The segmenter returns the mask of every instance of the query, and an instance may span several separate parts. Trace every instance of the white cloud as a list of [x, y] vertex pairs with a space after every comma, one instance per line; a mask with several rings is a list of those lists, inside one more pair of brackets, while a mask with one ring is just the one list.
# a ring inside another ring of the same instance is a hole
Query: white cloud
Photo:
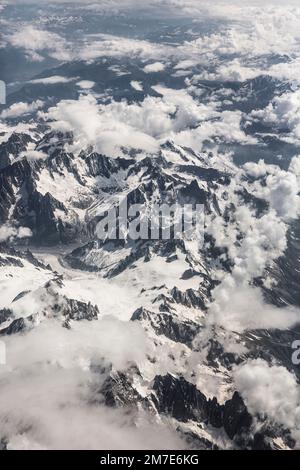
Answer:
[[122, 153], [122, 147], [132, 148], [151, 152], [157, 150], [157, 143], [153, 135], [155, 131], [155, 113], [150, 114], [150, 103], [143, 106], [136, 104], [129, 105], [125, 102], [117, 103], [114, 102], [108, 105], [97, 105], [97, 100], [90, 95], [88, 96], [81, 96], [78, 101], [66, 100], [62, 101], [54, 108], [50, 108], [48, 112], [44, 117], [50, 121], [53, 128], [74, 132], [75, 140], [79, 150], [88, 145], [94, 145], [98, 152], [112, 156], [116, 156]]
[[[255, 78], [259, 76], [266, 75], [282, 81], [288, 80], [296, 86], [299, 84], [300, 64], [300, 58], [298, 57], [294, 59], [278, 63], [269, 67], [263, 63], [263, 58], [261, 64], [258, 63], [256, 67], [252, 67], [250, 64], [246, 66], [242, 64], [240, 59], [238, 58], [231, 61], [227, 61], [217, 66], [214, 72], [205, 71], [201, 74], [194, 76], [194, 82], [196, 79], [207, 80], [236, 81], [241, 82]], [[247, 63], [247, 57], [243, 60]]]
[[198, 151], [203, 150], [203, 143], [206, 141], [217, 143], [224, 142], [228, 143], [233, 142], [238, 142], [242, 144], [256, 144], [257, 140], [253, 137], [245, 134], [241, 127], [242, 112], [237, 111], [225, 111], [215, 114], [215, 120], [208, 120], [201, 122], [200, 126], [194, 129], [183, 130], [174, 137], [179, 145], [188, 146]]
[[[121, 6], [119, 0], [102, 0], [100, 5], [92, 0], [52, 0], [52, 3], [78, 4], [99, 11], [114, 11], [114, 12], [125, 9], [136, 9], [140, 7], [143, 9], [147, 8], [161, 9], [162, 6], [169, 6], [175, 15], [179, 13], [182, 8], [183, 14], [207, 11], [211, 4], [208, 0], [178, 0], [151, 0], [147, 2], [147, 6], [142, 6], [138, 0], [123, 0]], [[261, 6], [260, 0], [216, 0], [214, 7], [211, 11], [211, 15], [230, 15], [239, 13], [244, 16], [243, 9], [250, 7]], [[10, 0], [10, 3], [18, 4], [29, 3], [48, 3], [48, 0]], [[267, 6], [282, 6], [282, 2], [279, 0], [265, 0], [264, 5]], [[298, 0], [287, 0], [284, 5], [291, 6], [298, 6]], [[4, 3], [3, 7], [7, 4], [7, 0], [0, 0]], [[226, 13], [227, 8], [229, 11]]]
[[163, 71], [165, 69], [165, 65], [163, 63], [159, 62], [153, 62], [155, 63], [147, 64], [143, 69], [143, 71], [146, 73], [154, 73]]
[[256, 110], [251, 113], [252, 117], [257, 120], [262, 120], [271, 125], [275, 125], [283, 131], [289, 130], [290, 132], [289, 137], [299, 144], [300, 140], [300, 90], [284, 92], [282, 95], [274, 98], [264, 110]]
[[298, 86], [300, 82], [300, 56], [290, 60], [286, 62], [280, 62], [270, 67], [268, 71], [268, 74], [280, 80], [288, 80], [292, 82]]
[[264, 329], [288, 329], [300, 323], [300, 310], [295, 308], [279, 308], [266, 304], [260, 290], [249, 286], [236, 284], [231, 276], [227, 276], [223, 281], [222, 284], [213, 291], [214, 301], [210, 309], [208, 321], [211, 324], [216, 323], [221, 326], [230, 331], [242, 332], [247, 330]]
[[[179, 49], [189, 55], [193, 54], [196, 58], [196, 53], [201, 54], [201, 60], [207, 56], [209, 59], [224, 55], [238, 55], [247, 59], [251, 57], [261, 56], [265, 54], [276, 53], [289, 54], [293, 51], [297, 52], [297, 46], [296, 39], [299, 35], [300, 11], [290, 11], [286, 9], [271, 10], [258, 8], [260, 9], [242, 10], [246, 13], [241, 22], [230, 23], [224, 27], [211, 34], [202, 36], [189, 42], [184, 43]], [[198, 63], [200, 63], [198, 56]]]
[[296, 218], [300, 213], [300, 199], [298, 195], [299, 191], [299, 185], [295, 174], [282, 172], [277, 175], [269, 175], [266, 180], [266, 186], [265, 196], [267, 200], [269, 200], [271, 207], [275, 209], [278, 215], [284, 219]]
[[241, 331], [260, 328], [279, 328], [284, 329], [294, 325], [300, 321], [300, 312], [296, 309], [278, 309], [265, 303], [260, 289], [248, 286], [254, 278], [263, 275], [266, 267], [273, 263], [278, 257], [282, 255], [287, 245], [286, 235], [287, 231], [287, 226], [276, 214], [272, 208], [259, 219], [247, 206], [242, 205], [237, 208], [235, 216], [236, 223], [225, 224], [222, 218], [217, 217], [212, 219], [207, 229], [216, 241], [216, 246], [227, 247], [229, 259], [233, 262], [231, 273], [220, 273], [219, 284], [212, 292], [213, 301], [210, 306], [210, 315], [208, 319], [209, 323], [216, 323], [231, 331]]
[[32, 233], [30, 229], [26, 227], [14, 227], [8, 224], [4, 224], [0, 226], [0, 242], [6, 241], [8, 240], [12, 240], [15, 238], [27, 238], [32, 236]]
[[215, 72], [209, 72], [205, 71], [201, 74], [196, 77], [203, 80], [212, 80], [231, 81], [235, 81], [242, 82], [247, 80], [252, 79], [265, 73], [262, 70], [249, 67], [246, 67], [241, 64], [239, 59], [235, 59], [231, 61], [228, 61], [224, 64], [220, 65]]
[[266, 175], [268, 171], [271, 167], [270, 166], [265, 164], [264, 160], [260, 159], [258, 163], [252, 162], [247, 162], [244, 166], [244, 167], [246, 174], [257, 179]]
[[[134, 57], [153, 62], [145, 66], [145, 71], [153, 72], [164, 70], [166, 61], [173, 64], [175, 69], [182, 70], [198, 65], [209, 65], [209, 72], [202, 72], [197, 78], [217, 78], [225, 80], [244, 80], [255, 77], [263, 73], [279, 78], [298, 82], [299, 61], [300, 9], [288, 6], [280, 7], [260, 6], [240, 5], [236, 2], [226, 3], [219, 1], [212, 8], [210, 3], [205, 1], [199, 2], [188, 0], [183, 2], [175, 0], [163, 1], [153, 1], [153, 8], [169, 7], [172, 14], [182, 14], [204, 18], [217, 17], [221, 19], [214, 33], [201, 35], [195, 39], [178, 44], [165, 44], [105, 34], [91, 34], [77, 40], [72, 46], [62, 37], [56, 33], [28, 25], [23, 26], [6, 38], [13, 46], [24, 48], [29, 56], [36, 60], [43, 60], [41, 53], [45, 51], [52, 57], [62, 60], [92, 60], [102, 57]], [[139, 8], [135, 1], [120, 4], [111, 0], [100, 4], [89, 5], [89, 9], [94, 7], [100, 11], [105, 10], [109, 13], [130, 7]], [[280, 54], [284, 57], [278, 64], [267, 65], [266, 58], [268, 54]], [[224, 55], [230, 55], [224, 63]]]
[[137, 57], [143, 59], [157, 58], [165, 57], [174, 52], [174, 48], [170, 46], [164, 46], [160, 44], [151, 42], [144, 40], [134, 39], [128, 38], [105, 34], [95, 34], [93, 35], [88, 35], [85, 40], [84, 46], [80, 47], [76, 55], [77, 58], [88, 61], [107, 56], [112, 57], [123, 57], [127, 56], [132, 57]]
[[27, 150], [20, 153], [18, 157], [18, 159], [21, 159], [25, 157], [28, 160], [42, 160], [47, 158], [47, 154], [42, 151], [38, 150], [34, 150], [30, 149], [32, 150]]
[[15, 233], [16, 233], [14, 228], [8, 225], [2, 225], [0, 228], [0, 242], [6, 241], [7, 240], [11, 237], [13, 237]]
[[0, 374], [2, 393], [0, 406], [1, 434], [9, 438], [9, 449], [90, 449], [179, 448], [182, 444], [179, 438], [162, 424], [152, 424], [148, 416], [141, 413], [137, 428], [134, 423], [134, 417], [132, 413], [110, 409], [101, 404], [101, 396], [99, 391], [112, 363], [113, 370], [125, 368], [129, 365], [142, 362], [148, 349], [145, 333], [139, 324], [121, 322], [112, 317], [107, 317], [94, 322], [83, 321], [79, 323], [73, 322], [71, 331], [62, 327], [60, 322], [52, 319], [46, 320], [29, 332], [14, 338], [5, 337], [8, 362], [6, 366], [1, 367]]
[[300, 174], [300, 155], [296, 156], [294, 156], [291, 161], [289, 168], [289, 172], [290, 172], [296, 176], [298, 180], [299, 188], [300, 186], [300, 180], [299, 182]]
[[156, 92], [162, 96], [162, 101], [169, 107], [168, 112], [174, 114], [176, 113], [172, 128], [176, 133], [190, 127], [194, 127], [201, 122], [218, 116], [218, 112], [216, 111], [214, 103], [208, 105], [199, 103], [184, 89], [175, 90], [161, 85], [157, 85], [152, 87]]
[[70, 60], [70, 54], [68, 50], [66, 41], [59, 34], [45, 30], [36, 28], [32, 25], [27, 25], [7, 36], [6, 39], [12, 46], [19, 48], [25, 49], [26, 52], [31, 59], [37, 61], [42, 61], [43, 57], [40, 53], [46, 50], [50, 56], [59, 60]]
[[96, 83], [94, 81], [86, 80], [82, 80], [76, 83], [76, 85], [80, 87], [80, 88], [84, 90], [88, 90], [94, 87]]
[[[227, 256], [233, 266], [230, 273], [225, 274], [222, 270], [216, 275], [220, 283], [212, 292], [213, 300], [210, 307], [209, 323], [216, 323], [229, 330], [240, 331], [263, 328], [278, 328], [283, 329], [291, 327], [300, 322], [300, 310], [292, 308], [279, 309], [265, 303], [260, 289], [248, 286], [255, 277], [263, 276], [267, 267], [272, 265], [284, 252], [287, 246], [287, 222], [298, 217], [300, 209], [298, 165], [298, 156], [294, 158], [288, 171], [284, 171], [275, 165], [266, 165], [262, 160], [257, 163], [248, 162], [228, 187], [229, 199], [236, 207], [231, 223], [226, 223], [222, 217], [214, 216], [207, 220], [207, 231], [214, 239], [217, 246], [227, 249]], [[259, 216], [239, 199], [238, 194], [244, 188], [251, 194], [268, 202], [266, 212]], [[252, 181], [243, 179], [244, 171], [254, 179]]]
[[254, 183], [253, 187], [255, 195], [266, 200], [270, 203], [270, 207], [274, 209], [279, 217], [287, 221], [292, 218], [296, 218], [300, 213], [300, 198], [298, 194], [300, 190], [300, 184], [298, 172], [298, 158], [295, 156], [290, 165], [289, 171], [284, 171], [275, 165], [266, 165], [262, 159], [257, 163], [249, 162], [244, 165], [245, 170], [247, 174], [255, 178], [264, 178], [262, 185], [262, 181]]
[[274, 423], [278, 423], [292, 430], [292, 434], [300, 443], [300, 390], [295, 376], [284, 367], [275, 365], [270, 365], [265, 361], [261, 359], [256, 359], [234, 368], [234, 375], [235, 385], [240, 392], [246, 403], [247, 407], [252, 414], [268, 415]]
[[[108, 104], [97, 104], [96, 99], [91, 96], [79, 99], [79, 101], [65, 100], [59, 103], [55, 108], [51, 108], [47, 114], [41, 113], [44, 118], [51, 121], [52, 128], [75, 131], [77, 144], [94, 145], [100, 152], [115, 156], [122, 152], [122, 147], [134, 148], [151, 152], [156, 151], [161, 141], [168, 138], [172, 138], [179, 144], [191, 146], [197, 150], [201, 150], [205, 141], [223, 142], [256, 143], [256, 139], [245, 134], [241, 127], [242, 112], [238, 111], [218, 111], [218, 104], [213, 101], [207, 104], [203, 104], [192, 97], [186, 89], [175, 90], [159, 85], [152, 87], [162, 98], [146, 97], [142, 103], [112, 102]], [[84, 116], [89, 116], [87, 120]]]
[[11, 118], [16, 118], [25, 115], [31, 114], [33, 113], [44, 106], [44, 102], [40, 100], [38, 100], [31, 103], [27, 103], [23, 102], [15, 103], [12, 105], [7, 109], [3, 110], [1, 114], [0, 113], [0, 118], [4, 119]]
[[136, 90], [137, 91], [143, 91], [143, 86], [141, 82], [137, 81], [134, 81], [134, 80], [130, 82], [132, 88]]
[[68, 83], [73, 81], [77, 79], [75, 78], [71, 78], [55, 75], [53, 76], [42, 78], [32, 80], [28, 83], [34, 84], [38, 84], [51, 85], [61, 83]]
[[116, 156], [122, 153], [122, 148], [131, 148], [148, 152], [156, 152], [161, 141], [168, 138], [172, 138], [179, 143], [201, 149], [205, 140], [223, 140], [227, 142], [236, 141], [243, 143], [256, 142], [254, 138], [248, 137], [240, 128], [242, 113], [228, 111], [218, 112], [214, 103], [206, 105], [199, 103], [192, 98], [186, 90], [174, 90], [161, 86], [153, 87], [163, 97], [159, 98], [147, 96], [143, 102], [130, 104], [125, 101], [102, 104], [98, 104], [95, 98], [90, 95], [80, 97], [78, 101], [70, 100], [63, 100], [55, 107], [49, 109], [47, 113], [39, 113], [44, 119], [50, 121], [52, 127], [66, 131], [73, 131], [75, 135], [75, 147], [81, 148], [92, 144], [100, 152], [112, 156]]
[[17, 238], [24, 238], [31, 237], [32, 235], [32, 230], [27, 227], [19, 227], [17, 231]]
[[174, 68], [176, 70], [183, 70], [192, 68], [198, 63], [194, 60], [193, 60], [185, 59], [187, 60], [182, 60], [175, 65]]

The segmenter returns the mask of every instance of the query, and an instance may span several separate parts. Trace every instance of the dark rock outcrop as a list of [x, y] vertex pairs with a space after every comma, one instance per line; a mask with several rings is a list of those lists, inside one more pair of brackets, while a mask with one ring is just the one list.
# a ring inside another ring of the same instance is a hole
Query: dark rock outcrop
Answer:
[[105, 404], [108, 406], [113, 407], [117, 406], [122, 407], [136, 407], [138, 402], [141, 401], [141, 397], [131, 384], [129, 377], [125, 373], [117, 372], [119, 373], [110, 374], [106, 380], [101, 388], [101, 394], [103, 395]]
[[8, 320], [14, 316], [12, 311], [9, 309], [5, 308], [0, 310], [0, 324], [3, 323]]
[[199, 332], [202, 327], [198, 324], [191, 321], [179, 319], [176, 315], [164, 312], [157, 313], [151, 312], [142, 307], [134, 312], [131, 318], [131, 321], [137, 321], [141, 322], [146, 330], [150, 327], [154, 330], [156, 334], [165, 336], [173, 341], [185, 344], [191, 346], [192, 341]]
[[28, 143], [33, 142], [32, 138], [29, 134], [19, 133], [13, 133], [8, 139], [7, 141], [0, 144], [0, 170], [10, 165], [13, 161], [19, 154], [27, 149]]

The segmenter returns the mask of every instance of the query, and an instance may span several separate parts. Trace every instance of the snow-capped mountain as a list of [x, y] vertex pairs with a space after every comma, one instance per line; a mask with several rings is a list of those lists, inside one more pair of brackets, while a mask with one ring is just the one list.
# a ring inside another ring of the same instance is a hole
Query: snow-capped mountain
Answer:
[[[104, 363], [97, 373], [100, 381], [94, 399], [103, 406], [129, 410], [134, 424], [145, 418], [171, 428], [180, 438], [183, 446], [205, 449], [218, 448], [293, 448], [296, 442], [292, 430], [264, 414], [251, 412], [234, 380], [245, 362], [263, 360], [266, 364], [293, 370], [290, 361], [291, 345], [298, 337], [297, 312], [288, 325], [278, 319], [278, 328], [256, 319], [254, 310], [243, 325], [243, 317], [226, 320], [226, 306], [224, 302], [224, 322], [220, 322], [214, 308], [218, 300], [217, 290], [236, 269], [235, 259], [231, 257], [231, 250], [241, 248], [250, 234], [254, 235], [269, 217], [274, 217], [273, 224], [284, 224], [273, 213], [272, 203], [264, 193], [266, 177], [259, 174], [256, 163], [241, 169], [209, 152], [198, 153], [167, 140], [155, 155], [131, 154], [116, 158], [104, 156], [90, 149], [82, 149], [77, 156], [65, 150], [65, 144], [73, 141], [70, 134], [36, 131], [33, 138], [30, 134], [12, 134], [5, 147], [11, 161], [0, 171], [1, 187], [1, 224], [12, 232], [11, 239], [20, 244], [29, 243], [34, 254], [21, 248], [13, 248], [10, 243], [1, 245], [1, 276], [5, 293], [2, 300], [0, 337], [12, 336], [17, 344], [20, 335], [30, 336], [49, 323], [65, 330], [64, 336], [70, 341], [73, 327], [80, 339], [80, 322], [85, 322], [83, 336], [88, 341], [88, 330], [94, 331], [94, 323], [108, 322], [106, 315], [120, 317], [125, 324], [131, 323], [144, 338], [146, 350], [142, 359], [130, 358], [120, 367], [103, 358]], [[145, 206], [153, 203], [204, 204], [206, 233], [202, 249], [185, 239], [155, 240], [98, 240], [94, 229], [109, 207], [126, 197], [129, 203], [139, 203]], [[251, 282], [265, 286], [266, 292], [272, 292], [271, 301], [277, 298], [277, 286], [284, 282], [286, 270], [277, 260], [278, 240], [264, 240], [261, 249], [267, 256], [259, 271], [253, 271]], [[46, 158], [34, 160], [19, 154], [26, 142], [34, 152], [45, 152]], [[230, 230], [226, 244], [217, 240], [222, 226], [223, 234]], [[1, 437], [6, 446], [10, 447], [10, 434], [4, 431]], [[285, 284], [286, 295], [290, 292], [289, 304], [299, 302]], [[25, 227], [32, 236], [18, 237], [18, 231]], [[246, 234], [244, 220], [247, 215], [251, 219]], [[265, 172], [283, 171], [266, 166]], [[244, 289], [243, 285], [236, 284], [234, 292]], [[270, 289], [274, 277], [278, 285]]]
[[[6, 80], [6, 101], [0, 96], [0, 325], [0, 449], [273, 449], [300, 449], [300, 327], [299, 266], [300, 165], [299, 8], [288, 5], [271, 7], [216, 1], [213, 9], [209, 2], [160, 0], [144, 5], [137, 1], [73, 2], [20, 2], [0, 2], [2, 36], [0, 42], [0, 80]], [[183, 220], [189, 228], [180, 231]]]

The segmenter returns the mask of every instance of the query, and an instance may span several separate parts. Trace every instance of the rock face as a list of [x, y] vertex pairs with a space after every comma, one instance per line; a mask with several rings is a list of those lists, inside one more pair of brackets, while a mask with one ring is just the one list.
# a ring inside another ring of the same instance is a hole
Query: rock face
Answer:
[[184, 293], [181, 291], [176, 287], [174, 287], [171, 291], [170, 293], [176, 303], [184, 305], [184, 306], [198, 308], [205, 310], [206, 306], [205, 304], [206, 300], [207, 292], [202, 294], [201, 292], [196, 291], [192, 289], [187, 289]]
[[222, 410], [222, 419], [225, 431], [227, 432], [228, 436], [232, 439], [237, 435], [242, 435], [248, 432], [252, 423], [252, 419], [243, 401], [238, 392], [235, 392], [231, 400], [226, 401], [224, 408]]
[[[216, 397], [209, 399], [193, 384], [187, 381], [182, 377], [176, 377], [170, 374], [155, 377], [152, 386], [152, 392], [146, 396], [142, 396], [134, 387], [130, 378], [132, 374], [126, 375], [120, 372], [110, 374], [101, 388], [101, 393], [107, 406], [138, 410], [139, 405], [152, 415], [167, 416], [171, 417], [178, 422], [178, 431], [192, 448], [203, 449], [219, 448], [214, 442], [206, 438], [200, 437], [202, 429], [214, 429], [214, 434], [226, 435], [233, 448], [261, 450], [267, 450], [276, 449], [276, 444], [272, 444], [273, 440], [282, 439], [288, 446], [293, 447], [294, 443], [289, 433], [282, 429], [265, 426], [261, 423], [259, 431], [255, 431], [254, 418], [248, 411], [243, 399], [236, 390], [231, 398], [221, 405], [217, 401]], [[189, 431], [184, 431], [182, 426], [192, 423], [199, 427], [200, 435]]]
[[140, 308], [133, 313], [131, 320], [141, 322], [146, 330], [150, 328], [158, 335], [163, 335], [173, 341], [182, 343], [188, 345], [190, 345], [201, 329], [200, 325], [191, 321], [181, 320], [173, 314], [162, 312], [158, 313], [150, 312], [143, 308]]
[[30, 135], [23, 133], [13, 133], [8, 139], [7, 141], [0, 144], [0, 170], [10, 165], [16, 158], [20, 153], [26, 150], [29, 143], [34, 141]]
[[13, 320], [7, 328], [4, 328], [0, 330], [0, 336], [3, 336], [8, 335], [8, 336], [22, 332], [31, 328], [32, 328], [35, 317], [31, 315], [25, 318], [19, 318], [15, 320]]
[[[6, 328], [0, 328], [0, 335], [10, 335], [30, 330], [32, 328], [46, 317], [53, 316], [62, 318], [64, 327], [70, 328], [70, 321], [73, 320], [75, 321], [86, 320], [90, 321], [98, 319], [99, 311], [98, 307], [96, 306], [65, 297], [57, 297], [51, 306], [51, 309], [46, 311], [41, 311], [40, 313], [14, 319]], [[0, 311], [0, 324], [14, 317], [13, 311], [7, 309]]]
[[223, 405], [219, 405], [215, 397], [211, 400], [206, 398], [194, 385], [188, 382], [182, 377], [177, 378], [169, 375], [155, 377], [153, 388], [154, 392], [152, 399], [158, 411], [169, 415], [180, 421], [187, 421], [192, 420], [198, 422], [207, 422], [216, 428], [224, 428], [229, 438], [233, 440], [244, 434], [249, 434], [252, 422], [252, 418], [238, 392], [235, 392], [232, 398]]
[[[229, 439], [234, 441], [238, 445], [251, 445], [251, 428], [253, 420], [238, 392], [235, 392], [230, 400], [226, 401], [224, 405], [220, 405], [215, 397], [212, 400], [208, 398], [191, 383], [187, 381], [182, 377], [175, 377], [169, 374], [162, 376], [156, 376], [153, 382], [152, 393], [146, 397], [142, 397], [133, 387], [128, 376], [118, 373], [109, 376], [105, 382], [101, 389], [106, 405], [110, 406], [127, 407], [136, 407], [138, 402], [149, 410], [155, 410], [160, 415], [167, 415], [173, 418], [179, 422], [187, 423], [192, 421], [200, 425], [201, 423], [212, 426], [217, 429], [223, 429], [226, 433]], [[211, 442], [207, 441], [207, 447], [212, 446]]]
[[15, 248], [14, 246], [10, 246], [7, 242], [2, 242], [0, 245], [0, 266], [8, 266], [23, 267], [25, 262], [29, 263], [37, 268], [47, 270], [45, 269], [51, 270], [51, 267], [44, 264], [33, 255], [29, 249], [24, 250], [20, 248]]
[[80, 320], [89, 320], [89, 321], [98, 319], [99, 311], [98, 306], [94, 306], [90, 303], [85, 303], [77, 300], [65, 298], [65, 304], [61, 311], [64, 316], [68, 319], [79, 321]]
[[13, 313], [12, 310], [4, 308], [0, 310], [0, 324], [5, 322], [9, 319], [13, 317]]
[[129, 407], [136, 406], [137, 402], [141, 400], [141, 398], [137, 391], [132, 386], [128, 377], [123, 373], [120, 372], [115, 374], [111, 374], [106, 380], [103, 385], [101, 389], [101, 393], [104, 397], [104, 401], [107, 406], [114, 407], [116, 406], [124, 408]]
[[154, 394], [152, 399], [158, 411], [169, 415], [180, 421], [189, 421], [187, 420], [201, 421], [205, 420], [207, 416], [207, 409], [206, 411], [207, 402], [206, 397], [192, 384], [188, 382], [182, 377], [176, 378], [168, 374], [165, 376], [159, 376], [155, 377], [153, 386]]

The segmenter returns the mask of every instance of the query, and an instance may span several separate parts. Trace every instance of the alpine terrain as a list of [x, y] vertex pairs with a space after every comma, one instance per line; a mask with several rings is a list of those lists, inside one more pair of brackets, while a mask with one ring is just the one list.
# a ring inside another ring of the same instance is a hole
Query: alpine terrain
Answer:
[[[266, 2], [264, 7], [241, 1], [217, 2], [214, 8], [205, 1], [158, 1], [142, 6], [136, 2], [39, 2], [0, 2], [0, 22], [3, 33], [0, 44], [0, 78], [6, 83], [6, 99], [0, 108], [0, 449], [243, 449], [284, 450], [300, 448], [300, 122], [299, 41], [300, 9], [288, 1], [286, 6]], [[168, 237], [159, 230], [155, 234], [142, 222], [155, 206], [191, 208], [200, 216], [201, 233], [195, 229], [177, 234], [173, 216], [156, 220], [170, 225]], [[101, 237], [98, 232], [109, 215], [115, 214], [115, 229]], [[123, 233], [120, 208], [124, 203], [128, 210]], [[139, 205], [139, 215], [129, 211]], [[129, 231], [134, 224], [137, 237]]]

